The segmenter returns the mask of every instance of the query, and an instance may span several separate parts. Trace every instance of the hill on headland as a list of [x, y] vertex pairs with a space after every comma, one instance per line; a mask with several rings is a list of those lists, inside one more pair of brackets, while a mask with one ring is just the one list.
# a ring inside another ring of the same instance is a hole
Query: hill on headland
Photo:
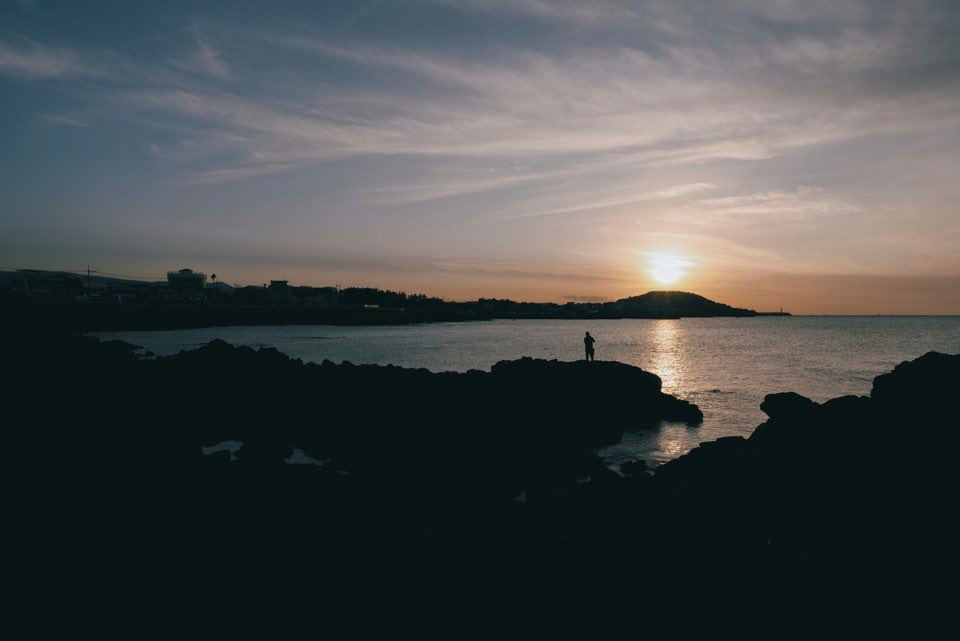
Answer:
[[716, 302], [694, 293], [678, 291], [652, 291], [645, 294], [621, 299], [615, 302], [617, 309], [630, 313], [655, 315], [692, 316], [755, 316], [758, 312], [748, 309], [736, 308], [725, 304]]

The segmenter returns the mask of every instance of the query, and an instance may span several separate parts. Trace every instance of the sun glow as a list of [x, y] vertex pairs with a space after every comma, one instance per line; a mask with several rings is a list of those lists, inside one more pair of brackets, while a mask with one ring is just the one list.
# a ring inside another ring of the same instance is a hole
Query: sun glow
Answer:
[[650, 274], [659, 284], [670, 284], [675, 282], [681, 278], [684, 274], [685, 270], [689, 263], [682, 259], [675, 256], [658, 254], [651, 257], [651, 263]]

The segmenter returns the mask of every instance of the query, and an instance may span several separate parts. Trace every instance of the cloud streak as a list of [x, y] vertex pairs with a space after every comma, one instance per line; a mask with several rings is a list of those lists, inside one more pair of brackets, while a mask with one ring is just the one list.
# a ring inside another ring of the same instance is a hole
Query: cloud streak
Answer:
[[[225, 93], [181, 77], [169, 76], [150, 89], [125, 92], [125, 104], [167, 115], [200, 146], [208, 146], [221, 166], [205, 168], [204, 173], [243, 170], [255, 175], [249, 166], [290, 167], [358, 155], [420, 155], [486, 158], [579, 156], [618, 153], [650, 157], [650, 161], [668, 164], [707, 163], [722, 159], [755, 160], [773, 157], [801, 147], [880, 133], [899, 132], [957, 123], [956, 73], [946, 85], [890, 95], [872, 74], [896, 61], [892, 74], [922, 74], [932, 53], [920, 53], [900, 31], [851, 29], [836, 33], [809, 33], [711, 48], [694, 41], [659, 45], [655, 54], [636, 46], [574, 48], [561, 51], [511, 48], [499, 51], [491, 60], [359, 43], [344, 44], [318, 37], [262, 35], [260, 43], [312, 55], [327, 66], [352, 65], [364, 74], [397, 73], [425, 86], [411, 92], [400, 77], [373, 90], [347, 84], [320, 90], [309, 99], [245, 91]], [[35, 78], [98, 74], [73, 51], [34, 44], [17, 49], [0, 44], [0, 69]], [[227, 60], [197, 32], [194, 50], [175, 59], [173, 67], [222, 80], [232, 76]], [[598, 2], [550, 3], [524, 2], [510, 5], [530, 15], [617, 16], [625, 7]], [[246, 141], [232, 159], [217, 143], [225, 132]], [[462, 187], [454, 192], [467, 193], [524, 179], [514, 176], [510, 180]]]
[[[268, 38], [273, 44], [311, 53], [323, 60], [356, 65], [370, 73], [397, 71], [429, 86], [413, 95], [386, 86], [379, 96], [341, 86], [334, 95], [318, 94], [311, 103], [284, 104], [250, 97], [195, 94], [188, 115], [220, 117], [251, 135], [265, 162], [311, 162], [351, 154], [442, 155], [483, 157], [552, 156], [663, 151], [665, 163], [706, 163], [718, 159], [764, 159], [801, 147], [880, 133], [901, 132], [957, 123], [956, 99], [944, 86], [890, 95], [881, 86], [850, 92], [851, 75], [878, 68], [914, 50], [882, 33], [853, 32], [831, 37], [805, 36], [741, 49], [732, 53], [673, 46], [656, 58], [638, 49], [588, 50], [548, 54], [536, 51], [508, 51], [490, 63], [360, 45], [343, 46], [305, 37]], [[182, 111], [183, 95], [166, 95], [168, 108]]]
[[34, 79], [45, 79], [72, 76], [101, 77], [105, 75], [102, 70], [81, 59], [75, 52], [67, 48], [46, 46], [30, 41], [23, 41], [18, 45], [13, 45], [7, 42], [0, 41], [0, 71], [11, 75]]

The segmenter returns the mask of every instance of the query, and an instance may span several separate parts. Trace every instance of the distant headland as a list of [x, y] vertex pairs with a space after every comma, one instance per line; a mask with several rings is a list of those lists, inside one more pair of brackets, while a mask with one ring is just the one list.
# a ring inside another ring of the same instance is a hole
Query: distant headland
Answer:
[[180, 329], [216, 326], [317, 324], [322, 325], [377, 325], [503, 319], [652, 319], [698, 317], [749, 317], [790, 314], [783, 312], [763, 312], [730, 306], [693, 293], [678, 291], [654, 291], [609, 302], [520, 302], [508, 299], [483, 298], [473, 301], [449, 301], [436, 297], [364, 287], [325, 287], [295, 286], [284, 280], [273, 280], [266, 285], [234, 287], [218, 281], [216, 276], [184, 269], [168, 272], [166, 281], [147, 282], [87, 274], [31, 270], [0, 273], [0, 297], [15, 323], [67, 331], [98, 331]]

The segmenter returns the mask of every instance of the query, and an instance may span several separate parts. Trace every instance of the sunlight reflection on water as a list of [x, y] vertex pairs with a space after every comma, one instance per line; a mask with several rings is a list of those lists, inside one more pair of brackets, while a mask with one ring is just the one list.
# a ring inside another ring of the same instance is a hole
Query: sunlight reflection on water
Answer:
[[[643, 458], [655, 463], [663, 462], [684, 454], [701, 442], [701, 426], [693, 427], [677, 423], [662, 423], [658, 429], [633, 431], [628, 431], [619, 444], [599, 449], [598, 453], [614, 465], [633, 458]], [[663, 383], [663, 392], [685, 398], [685, 362], [684, 351], [686, 342], [680, 338], [685, 327], [680, 319], [651, 320], [647, 331], [648, 340], [638, 342], [637, 349], [647, 348], [645, 354], [637, 354], [637, 359], [645, 363], [644, 368], [659, 375]]]
[[652, 347], [649, 370], [657, 374], [663, 380], [663, 392], [675, 395], [682, 395], [683, 367], [684, 363], [683, 352], [683, 343], [678, 339], [681, 331], [681, 321], [675, 319], [655, 320], [650, 331]]

